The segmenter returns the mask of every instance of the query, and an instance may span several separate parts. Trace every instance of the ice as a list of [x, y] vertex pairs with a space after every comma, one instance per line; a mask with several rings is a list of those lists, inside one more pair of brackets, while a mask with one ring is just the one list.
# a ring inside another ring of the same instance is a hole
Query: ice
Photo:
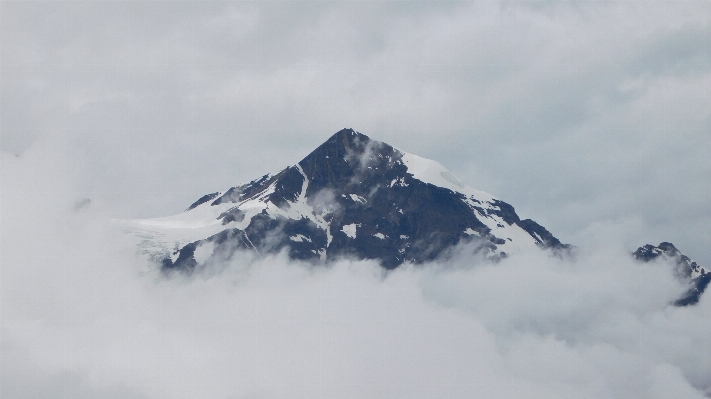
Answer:
[[471, 235], [475, 235], [479, 236], [480, 234], [480, 233], [470, 228], [468, 228], [463, 232], [466, 234]]
[[[226, 229], [238, 229], [244, 231], [250, 224], [255, 216], [264, 212], [272, 218], [281, 217], [294, 220], [308, 219], [326, 232], [327, 240], [326, 246], [318, 252], [323, 257], [332, 240], [331, 227], [327, 214], [333, 211], [332, 207], [314, 208], [307, 200], [306, 195], [310, 182], [302, 167], [298, 164], [293, 166], [303, 177], [301, 188], [294, 201], [287, 201], [284, 205], [278, 206], [267, 198], [276, 191], [276, 181], [257, 194], [239, 203], [224, 203], [213, 206], [207, 202], [187, 212], [168, 217], [140, 220], [120, 221], [123, 227], [145, 242], [140, 244], [140, 250], [156, 258], [170, 256], [176, 248], [181, 248], [188, 243], [203, 240]], [[509, 254], [537, 246], [536, 239], [516, 224], [510, 225], [490, 211], [499, 211], [495, 197], [485, 192], [477, 190], [464, 184], [438, 162], [401, 151], [401, 160], [414, 179], [451, 190], [462, 195], [461, 199], [468, 205], [476, 217], [490, 229], [491, 235], [506, 240], [505, 244], [497, 244], [497, 252], [504, 251]], [[237, 208], [246, 215], [240, 222], [233, 221], [225, 225], [222, 224], [224, 219], [217, 219], [221, 214], [233, 208]], [[353, 223], [343, 226], [342, 230], [349, 238], [355, 238], [359, 224]], [[201, 253], [195, 255], [204, 261], [213, 253], [206, 244], [197, 248]], [[390, 187], [406, 187], [405, 177], [397, 177], [389, 182]], [[352, 193], [340, 195], [363, 204], [368, 203], [364, 197]], [[294, 242], [310, 241], [309, 237], [299, 234], [289, 237]], [[470, 235], [481, 235], [469, 227], [462, 233]], [[373, 235], [381, 240], [387, 238], [382, 232]], [[403, 210], [396, 207], [394, 211], [404, 215]], [[409, 238], [403, 235], [401, 239]], [[692, 271], [695, 275], [700, 272]], [[139, 237], [152, 237], [147, 239]]]
[[302, 242], [306, 241], [311, 242], [313, 241], [308, 237], [305, 236], [301, 234], [296, 234], [295, 236], [291, 236], [290, 239], [293, 241], [298, 242]]
[[358, 224], [349, 224], [343, 226], [341, 231], [342, 231], [350, 238], [356, 238], [357, 228]]
[[368, 202], [367, 201], [366, 199], [362, 197], [355, 194], [349, 194], [350, 198], [354, 201], [364, 203]]
[[481, 201], [492, 201], [497, 199], [490, 194], [465, 185], [443, 166], [438, 162], [417, 156], [409, 153], [403, 152], [402, 161], [407, 167], [409, 172], [418, 180], [428, 183], [470, 196], [472, 196]]
[[320, 215], [316, 213], [312, 206], [307, 203], [306, 193], [308, 188], [309, 182], [308, 178], [300, 165], [296, 164], [295, 167], [303, 177], [302, 187], [295, 201], [287, 201], [287, 206], [283, 208], [278, 207], [272, 203], [267, 204], [267, 212], [272, 216], [282, 216], [289, 219], [298, 220], [302, 218], [306, 218], [310, 220], [320, 228], [326, 231], [327, 237], [327, 248], [332, 240], [332, 236], [330, 232], [330, 224]]

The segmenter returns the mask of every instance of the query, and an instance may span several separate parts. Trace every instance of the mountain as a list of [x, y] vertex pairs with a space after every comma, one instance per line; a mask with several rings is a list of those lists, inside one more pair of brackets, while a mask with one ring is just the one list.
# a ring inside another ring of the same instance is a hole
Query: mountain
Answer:
[[564, 250], [570, 246], [563, 244], [541, 225], [529, 219], [520, 219], [512, 206], [486, 193], [466, 186], [439, 163], [400, 150], [350, 129], [344, 129], [336, 133], [297, 164], [272, 175], [268, 174], [245, 184], [202, 196], [180, 215], [136, 221], [135, 228], [143, 237], [142, 250], [161, 262], [163, 270], [191, 271], [214, 261], [228, 259], [237, 250], [251, 250], [261, 255], [286, 250], [291, 259], [327, 261], [342, 257], [378, 260], [385, 269], [396, 268], [404, 262], [420, 263], [446, 256], [459, 244], [469, 244], [471, 251], [495, 260], [528, 248]]
[[702, 294], [711, 281], [711, 272], [698, 264], [683, 254], [672, 244], [668, 242], [663, 242], [656, 246], [648, 244], [638, 248], [633, 254], [636, 259], [644, 262], [648, 262], [656, 260], [672, 260], [676, 265], [676, 277], [689, 284], [689, 289], [679, 300], [675, 301], [675, 305], [680, 306], [692, 305], [698, 302]]
[[[223, 191], [204, 195], [180, 214], [167, 217], [131, 221], [128, 229], [141, 238], [139, 250], [161, 265], [161, 271], [168, 273], [175, 271], [190, 273], [213, 263], [228, 260], [238, 251], [252, 251], [259, 256], [285, 251], [290, 258], [321, 263], [344, 257], [377, 260], [385, 269], [393, 269], [406, 262], [417, 264], [448, 257], [458, 250], [466, 250], [481, 257], [496, 261], [520, 251], [537, 249], [566, 254], [572, 247], [562, 243], [545, 228], [532, 220], [520, 218], [512, 206], [489, 194], [465, 185], [439, 163], [400, 150], [351, 129], [343, 129], [335, 134], [295, 165]], [[709, 273], [666, 242], [657, 247], [646, 245], [632, 254], [641, 261], [651, 261], [660, 256], [677, 261], [677, 276], [690, 284], [690, 291], [675, 304], [682, 306], [696, 303], [711, 278]]]

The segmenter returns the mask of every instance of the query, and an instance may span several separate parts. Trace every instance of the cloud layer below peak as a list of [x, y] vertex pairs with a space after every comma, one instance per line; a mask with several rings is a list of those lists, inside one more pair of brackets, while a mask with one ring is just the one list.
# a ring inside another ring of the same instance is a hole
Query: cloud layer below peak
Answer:
[[[100, 202], [76, 207], [75, 171], [59, 168], [37, 148], [21, 158], [3, 155], [1, 300], [3, 305], [1, 390], [4, 398], [49, 397], [165, 398], [376, 397], [510, 397], [524, 395], [533, 398], [702, 398], [711, 391], [710, 305], [708, 294], [694, 307], [679, 308], [668, 305], [685, 290], [673, 277], [673, 265], [663, 263], [637, 264], [621, 244], [600, 239], [573, 259], [564, 260], [536, 251], [490, 264], [462, 256], [443, 262], [385, 272], [372, 262], [343, 260], [325, 268], [289, 261], [281, 255], [262, 259], [246, 254], [190, 278], [164, 278], [137, 256], [132, 242], [110, 222], [109, 214]], [[625, 229], [611, 224], [588, 234], [607, 236], [625, 234]]]

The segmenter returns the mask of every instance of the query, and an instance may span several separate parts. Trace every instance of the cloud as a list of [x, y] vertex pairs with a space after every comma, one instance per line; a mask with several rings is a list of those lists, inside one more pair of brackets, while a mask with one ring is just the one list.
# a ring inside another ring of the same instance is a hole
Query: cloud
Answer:
[[[709, 243], [711, 172], [709, 33], [711, 22], [708, 3], [387, 3], [258, 4], [254, 3], [49, 3], [5, 2], [0, 13], [0, 114], [2, 118], [1, 347], [0, 385], [4, 397], [265, 397], [362, 396], [459, 397], [701, 397], [710, 393], [709, 295], [696, 306], [682, 309], [666, 306], [684, 290], [670, 278], [673, 265], [633, 263], [626, 254], [641, 244], [670, 241], [704, 266], [711, 265]], [[492, 193], [515, 206], [521, 217], [535, 219], [564, 241], [584, 248], [575, 262], [532, 253], [490, 265], [460, 255], [442, 263], [384, 274], [372, 263], [343, 261], [329, 268], [314, 268], [276, 256], [261, 260], [245, 256], [188, 279], [163, 279], [135, 254], [135, 245], [109, 222], [113, 218], [152, 217], [178, 213], [199, 197], [292, 165], [342, 127], [350, 127], [407, 151], [440, 161], [467, 184]]]
[[[640, 264], [633, 261], [622, 244], [598, 240], [571, 261], [537, 251], [490, 264], [468, 256], [466, 250], [444, 262], [385, 271], [373, 262], [345, 260], [326, 267], [288, 261], [283, 254], [261, 258], [246, 253], [188, 278], [177, 274], [168, 279], [135, 254], [135, 245], [110, 222], [110, 212], [98, 202], [76, 211], [74, 205], [81, 195], [73, 181], [82, 173], [67, 165], [55, 146], [35, 146], [20, 157], [3, 154], [1, 280], [3, 366], [0, 373], [4, 397], [58, 397], [173, 398], [203, 397], [226, 398], [261, 397], [434, 397], [537, 397], [624, 398], [703, 397], [711, 391], [709, 340], [709, 301], [706, 295], [696, 307], [680, 308], [667, 305], [685, 290], [673, 277], [674, 265], [662, 263]], [[610, 224], [592, 231], [591, 235], [625, 234], [624, 228]]]

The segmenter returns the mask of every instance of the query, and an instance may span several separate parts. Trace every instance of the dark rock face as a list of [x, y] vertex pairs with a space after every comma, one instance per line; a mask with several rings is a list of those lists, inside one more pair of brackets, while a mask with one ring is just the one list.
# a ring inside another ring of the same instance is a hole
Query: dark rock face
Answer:
[[[446, 183], [456, 181], [441, 165], [434, 166], [444, 179], [433, 184], [415, 170], [430, 167], [432, 162], [400, 151], [384, 143], [375, 141], [351, 129], [344, 129], [336, 133], [297, 164], [286, 168], [275, 175], [267, 174], [246, 184], [203, 196], [185, 211], [194, 212], [213, 207], [219, 216], [206, 224], [225, 227], [175, 249], [171, 257], [161, 260], [162, 271], [190, 272], [211, 262], [228, 260], [237, 251], [252, 251], [261, 256], [285, 250], [291, 259], [326, 262], [343, 257], [378, 260], [385, 269], [393, 269], [405, 262], [417, 264], [449, 256], [457, 245], [466, 244], [468, 250], [495, 261], [508, 256], [511, 249], [533, 247], [566, 253], [573, 247], [562, 243], [544, 227], [530, 219], [520, 219], [512, 206], [485, 193], [464, 189], [458, 182], [453, 186]], [[632, 254], [636, 259], [646, 262], [662, 257], [675, 259], [677, 278], [689, 282], [689, 290], [673, 304], [680, 306], [696, 304], [711, 280], [711, 273], [684, 255], [670, 243], [664, 242], [657, 246], [645, 245]], [[210, 248], [207, 259], [204, 254], [206, 248]]]
[[562, 250], [566, 250], [572, 247], [568, 244], [563, 244], [545, 228], [534, 221], [530, 219], [526, 219], [517, 222], [518, 225], [530, 234], [536, 239], [538, 245], [547, 248], [552, 248]]
[[[346, 256], [358, 259], [376, 259], [387, 269], [395, 268], [404, 262], [421, 263], [445, 256], [451, 248], [459, 244], [472, 243], [472, 247], [494, 259], [508, 256], [500, 247], [510, 241], [492, 234], [492, 228], [522, 229], [531, 236], [530, 240], [541, 248], [564, 249], [569, 247], [558, 240], [546, 229], [530, 219], [521, 220], [512, 206], [502, 201], [478, 199], [447, 188], [425, 182], [414, 177], [403, 160], [404, 153], [384, 143], [375, 141], [351, 129], [345, 129], [336, 133], [297, 164], [274, 175], [267, 175], [241, 186], [231, 188], [222, 194], [215, 193], [204, 196], [190, 206], [189, 211], [200, 206], [214, 206], [234, 203], [234, 207], [220, 214], [225, 231], [181, 247], [174, 261], [163, 260], [163, 270], [192, 270], [198, 266], [194, 254], [197, 248], [208, 243], [213, 243], [223, 260], [236, 250], [253, 250], [262, 255], [286, 249], [292, 259], [327, 261]], [[247, 225], [240, 228], [230, 227], [245, 220], [245, 204], [250, 201], [268, 204], [261, 212], [249, 217]]]
[[215, 192], [217, 193], [213, 193], [205, 195], [199, 199], [188, 208], [185, 210], [187, 211], [191, 210], [204, 203], [209, 201], [213, 199], [219, 195], [219, 193]]
[[690, 288], [681, 298], [673, 303], [677, 306], [684, 306], [696, 304], [711, 281], [711, 274], [704, 268], [683, 254], [672, 244], [668, 242], [663, 242], [656, 246], [648, 244], [639, 248], [632, 254], [636, 259], [645, 262], [652, 261], [660, 257], [674, 260], [676, 264], [676, 273], [678, 278], [684, 281], [688, 281]]

